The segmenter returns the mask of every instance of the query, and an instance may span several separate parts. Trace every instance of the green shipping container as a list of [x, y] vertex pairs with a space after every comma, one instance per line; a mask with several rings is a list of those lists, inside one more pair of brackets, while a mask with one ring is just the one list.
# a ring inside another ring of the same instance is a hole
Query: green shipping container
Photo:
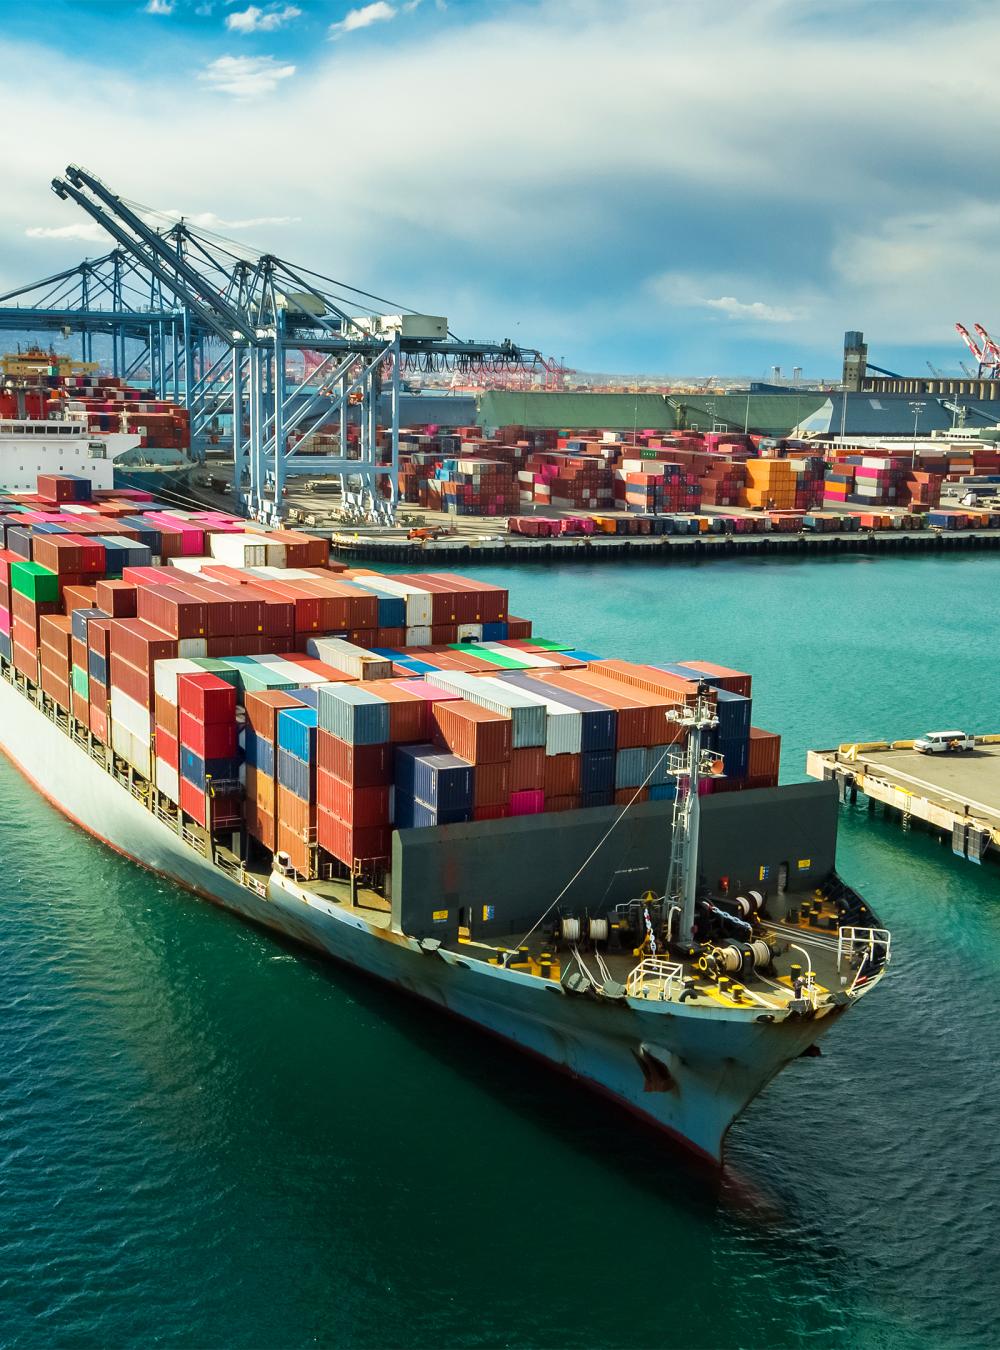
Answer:
[[449, 647], [457, 651], [474, 655], [500, 668], [523, 671], [531, 668], [529, 663], [518, 660], [514, 655], [507, 655], [485, 647], [478, 643], [449, 643]]
[[78, 666], [74, 664], [72, 667], [72, 687], [73, 691], [85, 699], [89, 699], [89, 680], [88, 673]]
[[39, 564], [27, 561], [10, 564], [10, 583], [13, 590], [29, 598], [35, 603], [57, 602], [59, 598], [57, 575]]

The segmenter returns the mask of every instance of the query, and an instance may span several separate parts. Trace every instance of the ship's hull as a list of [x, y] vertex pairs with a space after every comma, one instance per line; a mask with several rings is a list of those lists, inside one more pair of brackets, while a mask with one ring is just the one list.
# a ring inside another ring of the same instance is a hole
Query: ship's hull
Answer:
[[763, 1019], [746, 1010], [712, 1009], [627, 999], [611, 1000], [566, 992], [561, 985], [475, 960], [407, 937], [274, 874], [264, 895], [257, 894], [197, 851], [134, 796], [6, 679], [0, 679], [0, 747], [40, 793], [73, 821], [118, 852], [250, 920], [280, 932], [488, 1030], [610, 1096], [713, 1163], [720, 1161], [725, 1133], [733, 1120], [783, 1066], [806, 1050], [843, 1010], [835, 1009], [821, 1019], [794, 1015], [778, 1020]]

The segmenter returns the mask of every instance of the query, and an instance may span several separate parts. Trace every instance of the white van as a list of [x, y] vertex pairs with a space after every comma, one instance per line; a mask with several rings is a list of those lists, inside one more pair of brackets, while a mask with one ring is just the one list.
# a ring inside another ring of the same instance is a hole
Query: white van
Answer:
[[967, 752], [973, 751], [975, 747], [975, 737], [962, 731], [951, 730], [930, 732], [913, 742], [914, 749], [922, 753], [944, 753]]

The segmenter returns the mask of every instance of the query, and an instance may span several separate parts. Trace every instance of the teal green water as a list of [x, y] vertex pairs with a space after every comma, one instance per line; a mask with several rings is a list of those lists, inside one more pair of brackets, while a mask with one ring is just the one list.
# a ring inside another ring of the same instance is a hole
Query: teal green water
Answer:
[[[121, 861], [59, 817], [0, 761], [0, 1345], [9, 1346], [485, 1346], [958, 1347], [995, 1344], [999, 1311], [994, 1037], [1000, 1016], [1000, 870], [962, 864], [934, 840], [851, 810], [843, 814], [839, 865], [893, 928], [896, 957], [889, 981], [825, 1040], [823, 1058], [797, 1062], [758, 1099], [732, 1131], [729, 1168], [718, 1186], [610, 1106], [486, 1038], [359, 977], [312, 959]], [[538, 631], [629, 658], [709, 658], [754, 671], [756, 723], [784, 732], [783, 778], [800, 777], [806, 749], [853, 737], [900, 736], [939, 724], [998, 731], [996, 671], [1000, 559], [969, 558], [523, 568], [483, 573], [510, 586], [516, 612], [535, 615]]]

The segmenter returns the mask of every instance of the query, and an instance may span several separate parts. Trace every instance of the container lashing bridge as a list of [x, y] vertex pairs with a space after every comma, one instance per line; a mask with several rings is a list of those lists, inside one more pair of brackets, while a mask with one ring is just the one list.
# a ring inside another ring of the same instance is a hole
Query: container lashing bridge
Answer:
[[[401, 384], [407, 371], [509, 372], [545, 370], [542, 354], [510, 342], [461, 340], [440, 320], [244, 245], [116, 195], [99, 178], [76, 165], [51, 182], [56, 195], [77, 205], [109, 235], [115, 246], [102, 256], [0, 295], [0, 330], [34, 333], [80, 334], [83, 361], [93, 361], [95, 334], [110, 338], [112, 374], [128, 380], [145, 370], [155, 398], [172, 398], [189, 409], [192, 452], [201, 459], [229, 420], [233, 463], [233, 493], [239, 509], [261, 520], [280, 519], [287, 478], [300, 474], [339, 476], [344, 505], [372, 522], [392, 522], [398, 495], [399, 415]], [[339, 427], [337, 453], [319, 457], [298, 455], [318, 426]], [[389, 395], [389, 447], [379, 447], [377, 432], [383, 395]], [[357, 446], [348, 446], [348, 420], [360, 422]], [[306, 377], [298, 383], [290, 378], [289, 367], [300, 361]]]

